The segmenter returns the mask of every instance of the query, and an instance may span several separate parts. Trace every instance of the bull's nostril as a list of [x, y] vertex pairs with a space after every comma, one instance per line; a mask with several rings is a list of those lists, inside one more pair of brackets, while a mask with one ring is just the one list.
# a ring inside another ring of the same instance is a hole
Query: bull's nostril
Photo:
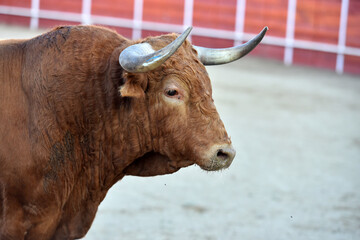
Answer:
[[234, 158], [236, 153], [234, 149], [231, 147], [227, 148], [226, 146], [226, 148], [222, 148], [217, 150], [217, 152], [216, 156], [218, 160], [223, 161], [229, 161], [231, 162]]
[[229, 155], [221, 149], [219, 151], [218, 149], [217, 156], [218, 158], [223, 160], [227, 160], [229, 157]]
[[233, 148], [231, 144], [225, 144], [223, 145], [217, 145], [213, 146], [210, 150], [211, 156], [209, 153], [209, 158], [207, 162], [205, 162], [204, 166], [206, 167], [202, 168], [210, 171], [213, 171], [222, 169], [226, 168], [230, 166], [236, 154], [236, 152], [234, 148]]

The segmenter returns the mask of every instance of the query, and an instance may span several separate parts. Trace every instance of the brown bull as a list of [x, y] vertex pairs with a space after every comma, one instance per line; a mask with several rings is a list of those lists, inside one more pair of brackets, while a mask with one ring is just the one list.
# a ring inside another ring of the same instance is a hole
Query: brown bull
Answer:
[[179, 36], [172, 34], [149, 38], [136, 42], [126, 39], [114, 32], [104, 28], [91, 26], [58, 27], [57, 28], [31, 40], [12, 40], [0, 42], [0, 239], [73, 239], [83, 237], [90, 227], [99, 205], [104, 198], [109, 188], [126, 175], [149, 176], [168, 174], [195, 163], [205, 170], [218, 170], [229, 166], [236, 155], [230, 140], [214, 106], [210, 81], [204, 65], [225, 63], [242, 57], [254, 48], [264, 36], [266, 29], [254, 39], [239, 47], [213, 50], [193, 46], [185, 40], [191, 29]]

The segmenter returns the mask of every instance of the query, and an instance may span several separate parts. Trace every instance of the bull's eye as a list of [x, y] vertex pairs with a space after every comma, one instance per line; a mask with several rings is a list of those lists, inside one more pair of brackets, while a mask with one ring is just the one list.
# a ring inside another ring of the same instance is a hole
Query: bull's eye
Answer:
[[177, 84], [170, 82], [165, 85], [163, 92], [163, 96], [164, 96], [166, 100], [170, 100], [171, 103], [179, 103], [184, 100], [184, 95], [185, 91]]
[[178, 95], [178, 94], [177, 90], [171, 89], [166, 91], [166, 95], [170, 96], [171, 97]]

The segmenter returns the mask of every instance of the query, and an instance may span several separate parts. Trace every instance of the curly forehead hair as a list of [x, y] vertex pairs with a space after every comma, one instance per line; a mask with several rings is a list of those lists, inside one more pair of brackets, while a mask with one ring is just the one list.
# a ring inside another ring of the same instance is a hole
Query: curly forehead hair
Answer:
[[[156, 70], [149, 74], [156, 80], [160, 81], [162, 77], [168, 75], [173, 74], [177, 74], [181, 80], [182, 80], [189, 86], [197, 83], [196, 79], [197, 79], [205, 84], [205, 82], [203, 82], [208, 76], [207, 72], [204, 66], [197, 57], [197, 53], [188, 40], [185, 40], [183, 44], [179, 47], [175, 53]], [[153, 50], [158, 50], [166, 46], [175, 40], [178, 36], [178, 34], [171, 33], [173, 34], [169, 34], [156, 37], [148, 37], [142, 41], [148, 43], [155, 49]]]

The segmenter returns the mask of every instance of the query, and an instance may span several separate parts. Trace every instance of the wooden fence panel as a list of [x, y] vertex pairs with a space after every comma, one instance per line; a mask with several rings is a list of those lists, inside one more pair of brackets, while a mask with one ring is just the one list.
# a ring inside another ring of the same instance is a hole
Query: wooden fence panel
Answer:
[[66, 12], [70, 12], [81, 13], [82, 9], [82, 0], [60, 0], [62, 1], [56, 0], [48, 0], [42, 1], [40, 0], [40, 9], [49, 10], [53, 10]]
[[133, 18], [134, 6], [134, 0], [92, 0], [91, 5], [92, 3], [91, 14], [101, 16], [115, 17], [122, 18], [131, 19]]
[[[224, 30], [228, 30], [235, 31], [236, 15], [236, 0], [226, 0], [222, 1], [216, 0], [194, 0], [193, 13], [193, 26], [196, 27]], [[214, 47], [219, 48], [226, 47], [230, 47], [234, 45], [234, 40], [225, 40], [221, 41], [219, 38], [215, 38], [200, 36], [192, 36], [193, 43], [197, 45], [201, 45], [207, 47]]]
[[[29, 26], [30, 22], [30, 19], [27, 17], [18, 16], [10, 15], [0, 14], [0, 23], [10, 24], [12, 25]], [[31, 0], [0, 0], [0, 5], [15, 7], [30, 8], [31, 6]]]

